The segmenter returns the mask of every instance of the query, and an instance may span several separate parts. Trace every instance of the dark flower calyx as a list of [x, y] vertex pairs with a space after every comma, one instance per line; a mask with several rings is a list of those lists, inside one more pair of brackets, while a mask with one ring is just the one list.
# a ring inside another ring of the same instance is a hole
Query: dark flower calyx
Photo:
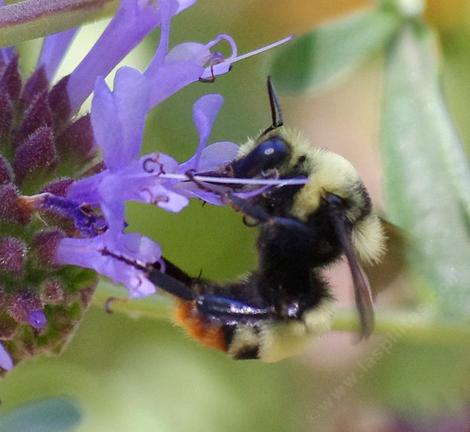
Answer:
[[42, 66], [34, 71], [25, 84], [22, 91], [20, 100], [22, 105], [25, 107], [29, 106], [36, 97], [38, 95], [42, 93], [47, 92], [49, 84], [46, 74]]
[[[12, 102], [8, 94], [2, 94], [1, 89], [0, 92], [0, 139], [5, 140], [10, 133], [13, 124], [14, 112], [14, 107]], [[5, 146], [4, 142], [0, 142], [0, 148]]]
[[63, 303], [65, 297], [64, 290], [62, 283], [59, 279], [55, 278], [44, 281], [41, 285], [40, 290], [40, 297], [41, 301], [45, 304], [59, 304]]
[[70, 76], [66, 76], [59, 81], [50, 91], [48, 96], [49, 98], [49, 105], [51, 109], [53, 117], [54, 125], [55, 129], [58, 130], [62, 129], [69, 119], [72, 113], [71, 110], [70, 103], [67, 92], [67, 84]]
[[89, 114], [80, 118], [66, 128], [57, 139], [56, 145], [59, 155], [66, 158], [73, 158], [74, 164], [78, 164], [81, 165], [89, 160], [93, 159], [96, 154], [93, 132]]
[[18, 68], [18, 58], [16, 55], [6, 66], [0, 79], [0, 95], [3, 97], [7, 96], [12, 102], [16, 102], [18, 100], [22, 85], [21, 77]]
[[31, 134], [16, 151], [13, 165], [16, 175], [17, 183], [20, 184], [28, 177], [33, 175], [45, 173], [53, 170], [58, 162], [58, 158], [54, 142], [54, 134], [50, 127], [41, 127]]
[[0, 156], [0, 185], [1, 185], [13, 182], [14, 176], [13, 170], [8, 160], [6, 159], [1, 155]]
[[31, 218], [31, 209], [27, 206], [23, 205], [19, 197], [17, 188], [13, 184], [9, 183], [4, 185], [0, 186], [0, 222], [14, 223], [22, 225], [28, 224]]
[[27, 246], [22, 240], [12, 237], [0, 238], [0, 271], [4, 271], [10, 274], [18, 276], [23, 272], [23, 268], [27, 252]]
[[57, 247], [59, 240], [64, 236], [61, 232], [57, 230], [46, 230], [48, 231], [43, 231], [36, 234], [32, 242], [33, 246], [33, 250], [36, 257], [39, 265], [47, 268], [55, 265], [55, 256]]
[[70, 186], [73, 182], [73, 179], [69, 178], [59, 178], [47, 184], [42, 191], [44, 193], [50, 193], [57, 196], [64, 197], [65, 197]]
[[39, 128], [46, 126], [51, 126], [53, 121], [51, 111], [49, 106], [47, 90], [44, 90], [35, 97], [26, 110], [22, 123], [16, 134], [15, 139], [16, 146], [21, 145], [25, 139]]
[[12, 294], [13, 302], [12, 300], [8, 310], [11, 317], [16, 321], [26, 323], [37, 329], [43, 328], [46, 324], [44, 313], [42, 311], [42, 304], [38, 296], [32, 290], [24, 290], [19, 293]]

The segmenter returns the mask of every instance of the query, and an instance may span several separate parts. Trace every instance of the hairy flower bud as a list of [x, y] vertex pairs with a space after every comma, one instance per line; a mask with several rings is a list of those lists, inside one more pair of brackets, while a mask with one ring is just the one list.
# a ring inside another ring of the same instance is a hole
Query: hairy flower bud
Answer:
[[22, 240], [12, 237], [6, 237], [4, 238], [0, 238], [0, 275], [2, 271], [7, 273], [8, 275], [19, 276], [23, 273], [23, 268], [27, 251], [27, 246]]
[[30, 222], [31, 216], [31, 210], [23, 205], [22, 204], [19, 198], [18, 190], [14, 184], [8, 183], [0, 187], [0, 223], [11, 223], [15, 224], [26, 225]]
[[0, 185], [6, 184], [12, 182], [14, 177], [13, 170], [10, 164], [7, 159], [0, 155]]
[[20, 186], [26, 178], [36, 177], [39, 175], [46, 175], [52, 171], [56, 166], [58, 162], [57, 152], [55, 148], [53, 131], [49, 127], [41, 126], [33, 131], [18, 148], [15, 154], [15, 158], [13, 164], [17, 182]]

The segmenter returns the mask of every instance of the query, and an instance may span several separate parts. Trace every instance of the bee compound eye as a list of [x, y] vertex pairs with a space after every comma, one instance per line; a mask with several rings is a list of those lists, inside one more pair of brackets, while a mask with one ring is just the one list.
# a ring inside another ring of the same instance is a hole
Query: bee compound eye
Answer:
[[268, 169], [273, 168], [279, 165], [287, 157], [288, 153], [288, 149], [286, 144], [284, 140], [278, 137], [274, 137], [262, 142], [254, 151], [258, 152], [259, 157], [264, 159], [264, 170]]
[[237, 160], [231, 164], [232, 169], [236, 176], [245, 178], [254, 177], [260, 175], [264, 172], [271, 170], [280, 166], [285, 161], [289, 154], [288, 146], [282, 138], [276, 136], [265, 140], [259, 144], [245, 156]]
[[331, 193], [327, 193], [324, 198], [325, 203], [330, 207], [333, 208], [341, 208], [345, 206], [345, 202], [343, 198], [342, 198], [337, 195]]

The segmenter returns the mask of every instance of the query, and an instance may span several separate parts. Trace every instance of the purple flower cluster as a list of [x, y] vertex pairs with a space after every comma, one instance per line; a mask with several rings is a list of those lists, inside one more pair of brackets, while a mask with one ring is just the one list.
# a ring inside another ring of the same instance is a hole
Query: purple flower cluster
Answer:
[[[208, 43], [186, 42], [169, 49], [171, 18], [193, 4], [196, 0], [122, 0], [118, 11], [94, 46], [73, 72], [51, 86], [58, 67], [77, 31], [70, 30], [47, 37], [44, 42], [36, 70], [23, 85], [17, 66], [18, 56], [13, 48], [0, 48], [0, 275], [0, 302], [3, 306], [0, 321], [0, 369], [7, 370], [23, 358], [44, 350], [57, 352], [78, 323], [94, 289], [97, 273], [126, 286], [131, 297], [140, 297], [155, 293], [155, 288], [132, 262], [143, 266], [161, 259], [161, 248], [153, 241], [137, 233], [125, 232], [125, 202], [131, 200], [151, 204], [171, 212], [178, 212], [186, 206], [190, 197], [197, 197], [219, 205], [217, 195], [202, 191], [186, 180], [186, 171], [203, 172], [214, 170], [232, 160], [239, 148], [233, 143], [223, 142], [207, 145], [214, 121], [223, 103], [222, 95], [212, 94], [203, 96], [193, 105], [193, 120], [199, 135], [195, 156], [181, 164], [171, 157], [158, 152], [140, 156], [145, 120], [149, 111], [182, 88], [198, 80], [209, 81], [229, 71], [232, 63], [285, 42], [290, 38], [238, 57], [236, 44], [229, 35], [220, 35]], [[161, 36], [155, 55], [144, 72], [125, 66], [117, 70], [112, 90], [103, 80], [120, 60], [159, 24]], [[93, 92], [91, 113], [77, 119], [75, 115], [84, 101]], [[227, 59], [213, 48], [223, 40], [230, 45], [232, 52]], [[98, 150], [102, 156], [102, 161], [97, 160]]]
[[[238, 148], [234, 143], [224, 142], [206, 146], [214, 121], [223, 103], [222, 96], [215, 94], [203, 96], [193, 106], [193, 118], [200, 137], [195, 156], [185, 163], [179, 164], [168, 155], [156, 153], [139, 157], [142, 141], [146, 115], [154, 107], [188, 84], [217, 75], [228, 72], [232, 63], [237, 61], [236, 44], [229, 35], [220, 35], [206, 45], [193, 42], [180, 44], [169, 51], [168, 44], [171, 17], [180, 10], [174, 1], [161, 2], [161, 17], [162, 33], [156, 54], [144, 72], [128, 67], [117, 70], [112, 92], [108, 87], [102, 76], [96, 80], [91, 112], [91, 121], [96, 142], [103, 156], [105, 168], [102, 172], [75, 182], [68, 189], [67, 198], [75, 202], [84, 203], [101, 209], [108, 224], [108, 230], [103, 234], [88, 238], [65, 238], [60, 241], [57, 253], [57, 262], [61, 264], [71, 264], [92, 269], [127, 287], [131, 297], [140, 297], [155, 293], [155, 288], [136, 267], [128, 265], [116, 256], [142, 264], [153, 263], [159, 260], [161, 254], [159, 246], [149, 239], [135, 233], [124, 233], [125, 223], [124, 207], [126, 201], [132, 200], [155, 205], [168, 211], [177, 212], [187, 205], [191, 190], [180, 186], [181, 180], [165, 179], [166, 174], [181, 174], [188, 170], [214, 170], [235, 157]], [[211, 48], [224, 39], [232, 48], [232, 55], [226, 60], [218, 52], [212, 53]]]

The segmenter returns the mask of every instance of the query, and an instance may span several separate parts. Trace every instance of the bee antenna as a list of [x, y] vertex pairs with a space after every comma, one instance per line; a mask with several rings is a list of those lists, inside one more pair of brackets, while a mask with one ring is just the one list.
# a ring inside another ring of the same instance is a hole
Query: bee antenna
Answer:
[[269, 97], [272, 119], [272, 124], [264, 133], [268, 132], [282, 126], [283, 124], [283, 120], [282, 111], [276, 91], [272, 82], [272, 77], [268, 75], [267, 80], [267, 88]]

